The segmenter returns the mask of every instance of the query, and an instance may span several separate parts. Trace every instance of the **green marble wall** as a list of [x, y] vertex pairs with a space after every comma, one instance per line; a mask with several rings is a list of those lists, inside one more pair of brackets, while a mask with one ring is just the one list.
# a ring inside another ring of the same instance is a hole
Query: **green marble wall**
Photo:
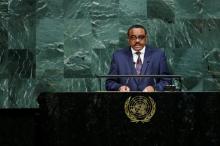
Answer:
[[55, 92], [76, 91], [95, 91], [99, 90], [98, 80], [94, 78], [96, 74], [103, 75], [107, 74], [111, 58], [112, 52], [118, 48], [127, 46], [126, 35], [127, 28], [132, 24], [137, 23], [144, 25], [148, 29], [151, 45], [164, 49], [167, 55], [170, 68], [174, 74], [183, 75], [183, 90], [188, 91], [220, 91], [220, 12], [219, 8], [220, 4], [220, 0], [212, 0], [210, 1], [200, 0], [99, 0], [5, 0], [0, 0], [0, 104], [0, 108], [37, 107], [36, 98], [40, 92], [49, 91]]

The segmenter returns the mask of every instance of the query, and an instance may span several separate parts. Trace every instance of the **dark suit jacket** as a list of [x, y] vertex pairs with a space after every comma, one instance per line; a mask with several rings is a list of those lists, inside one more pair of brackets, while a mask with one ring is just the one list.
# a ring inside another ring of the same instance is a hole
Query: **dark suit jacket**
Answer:
[[[171, 80], [167, 78], [157, 78], [157, 79], [150, 77], [135, 78], [135, 77], [123, 77], [119, 78], [108, 78], [106, 81], [106, 90], [111, 91], [118, 91], [120, 87], [120, 86], [125, 85], [129, 86], [131, 91], [143, 91], [145, 87], [150, 85], [154, 87], [157, 91], [163, 91], [165, 85], [170, 84]], [[169, 74], [167, 64], [165, 53], [159, 49], [146, 46], [146, 48], [144, 56], [144, 60], [141, 71], [141, 75], [167, 75]], [[110, 75], [137, 75], [136, 71], [135, 66], [133, 62], [133, 56], [130, 48], [125, 48], [123, 49], [118, 50], [113, 54], [109, 74]]]

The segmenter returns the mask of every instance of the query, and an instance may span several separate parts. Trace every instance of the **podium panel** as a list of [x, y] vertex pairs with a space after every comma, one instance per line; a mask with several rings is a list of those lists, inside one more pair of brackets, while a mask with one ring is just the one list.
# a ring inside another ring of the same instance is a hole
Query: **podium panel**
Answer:
[[[166, 146], [170, 145], [187, 146], [191, 145], [196, 146], [206, 145], [219, 146], [219, 132], [220, 122], [219, 118], [220, 106], [220, 92], [159, 92], [151, 93], [133, 92], [129, 93], [109, 92], [74, 92], [72, 93], [43, 93], [38, 97], [41, 113], [41, 134], [45, 145], [61, 146], [65, 145], [135, 145]], [[140, 97], [151, 97], [155, 103], [155, 112], [149, 121], [132, 121], [126, 113], [125, 106], [129, 98]]]

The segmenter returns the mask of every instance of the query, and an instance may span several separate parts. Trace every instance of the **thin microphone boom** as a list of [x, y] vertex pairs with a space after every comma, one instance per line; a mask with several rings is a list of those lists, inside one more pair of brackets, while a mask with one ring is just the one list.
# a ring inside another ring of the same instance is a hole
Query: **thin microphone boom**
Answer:
[[146, 77], [161, 78], [167, 78], [178, 79], [180, 84], [179, 88], [181, 89], [179, 89], [181, 92], [182, 88], [182, 76], [180, 75], [96, 75], [96, 78], [98, 78], [100, 82], [100, 91], [101, 89], [101, 79], [104, 78], [129, 78], [127, 79], [126, 79], [126, 83], [127, 85], [130, 79], [130, 77]]
[[103, 78], [114, 77], [152, 77], [159, 78], [163, 77], [170, 78], [182, 78], [182, 76], [180, 75], [95, 75], [99, 78]]

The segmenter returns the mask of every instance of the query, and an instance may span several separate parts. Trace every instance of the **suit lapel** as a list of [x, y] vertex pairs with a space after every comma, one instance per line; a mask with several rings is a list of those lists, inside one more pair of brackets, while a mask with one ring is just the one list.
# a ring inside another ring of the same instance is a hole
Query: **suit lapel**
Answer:
[[[128, 74], [133, 75], [137, 75], [136, 68], [135, 70], [135, 65], [133, 59], [133, 55], [130, 47], [127, 52], [128, 62], [129, 60], [130, 73]], [[138, 81], [136, 77], [134, 77], [134, 82], [135, 80], [137, 85]]]
[[138, 74], [136, 72], [135, 66], [133, 61], [133, 57], [130, 47], [127, 52], [128, 62], [129, 60], [128, 64], [129, 63], [130, 70], [130, 74], [134, 75]]
[[146, 45], [146, 48], [144, 56], [144, 62], [142, 66], [141, 73], [141, 75], [145, 75], [144, 74], [148, 67], [150, 63], [151, 59], [151, 51], [149, 47], [148, 49]]

